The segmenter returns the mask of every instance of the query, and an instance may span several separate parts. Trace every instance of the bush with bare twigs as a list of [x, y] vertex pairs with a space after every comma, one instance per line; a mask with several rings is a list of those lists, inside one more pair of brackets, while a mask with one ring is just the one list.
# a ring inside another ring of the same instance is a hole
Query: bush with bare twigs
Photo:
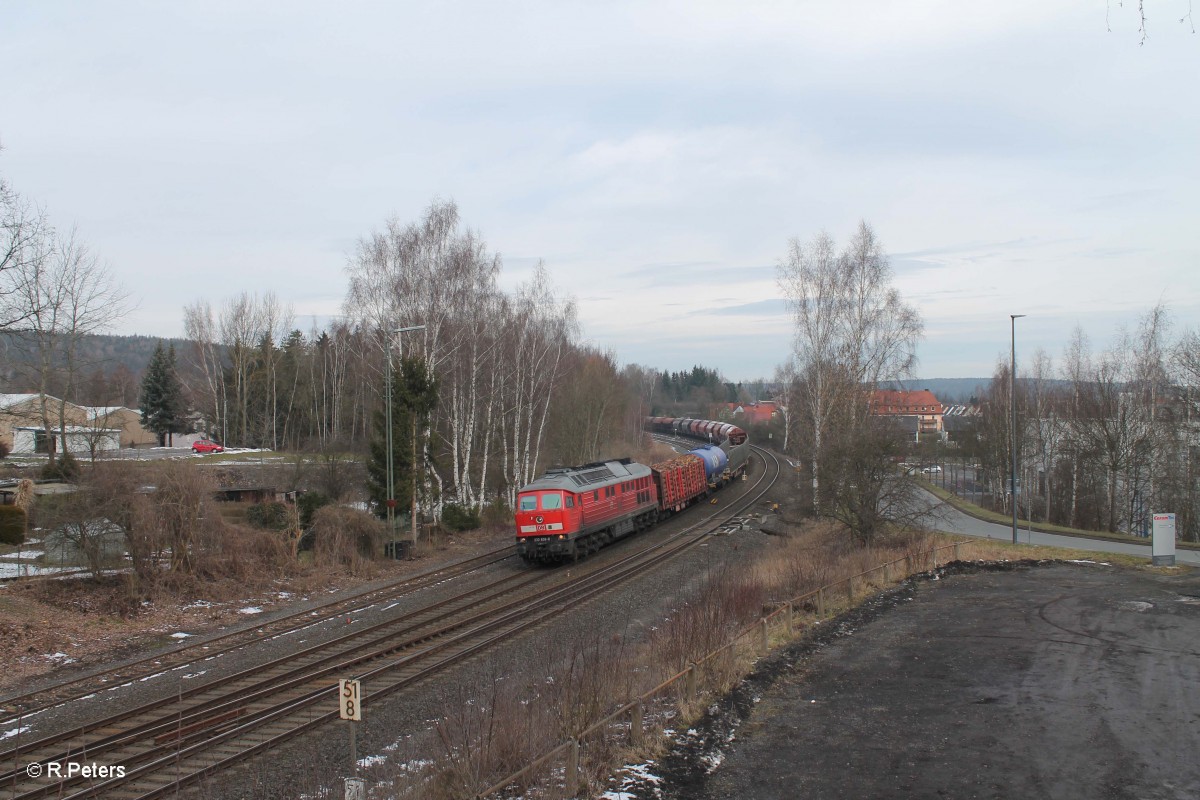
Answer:
[[385, 524], [366, 512], [338, 506], [326, 506], [319, 509], [313, 514], [312, 531], [315, 563], [322, 567], [334, 566], [346, 569], [350, 574], [358, 576], [373, 574], [375, 558], [379, 552], [385, 529]]

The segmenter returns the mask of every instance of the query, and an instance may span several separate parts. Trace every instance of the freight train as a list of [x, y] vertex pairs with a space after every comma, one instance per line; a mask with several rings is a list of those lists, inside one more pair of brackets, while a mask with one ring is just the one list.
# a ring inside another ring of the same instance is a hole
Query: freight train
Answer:
[[726, 423], [668, 418], [646, 418], [645, 429], [709, 442], [670, 460], [646, 466], [626, 458], [565, 468], [553, 468], [519, 491], [515, 516], [517, 553], [528, 562], [550, 563], [578, 559], [620, 538], [647, 529], [661, 519], [679, 511], [744, 473], [750, 449], [744, 431]]

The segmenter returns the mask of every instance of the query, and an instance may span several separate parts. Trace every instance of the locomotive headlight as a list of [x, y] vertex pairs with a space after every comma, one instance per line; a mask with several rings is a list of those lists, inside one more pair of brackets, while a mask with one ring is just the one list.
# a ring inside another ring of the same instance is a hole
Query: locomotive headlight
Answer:
[[565, 535], [563, 534], [558, 534], [558, 539], [561, 540], [565, 539]]

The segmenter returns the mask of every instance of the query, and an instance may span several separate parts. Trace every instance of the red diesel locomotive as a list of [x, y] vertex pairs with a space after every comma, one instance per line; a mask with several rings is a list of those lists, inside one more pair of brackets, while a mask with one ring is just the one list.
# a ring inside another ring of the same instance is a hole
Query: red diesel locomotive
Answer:
[[658, 519], [658, 494], [650, 468], [625, 459], [587, 464], [576, 467], [552, 469], [519, 491], [516, 515], [517, 552], [527, 561], [556, 561], [577, 558], [597, 550], [609, 542], [652, 526]]
[[696, 439], [721, 442], [724, 448], [709, 444], [670, 460], [646, 466], [626, 458], [566, 468], [552, 468], [532, 483], [520, 489], [515, 514], [517, 553], [528, 562], [554, 562], [576, 559], [596, 551], [615, 540], [650, 527], [660, 519], [685, 507], [744, 473], [748, 449], [745, 432], [726, 423], [670, 418], [647, 418], [647, 429]]

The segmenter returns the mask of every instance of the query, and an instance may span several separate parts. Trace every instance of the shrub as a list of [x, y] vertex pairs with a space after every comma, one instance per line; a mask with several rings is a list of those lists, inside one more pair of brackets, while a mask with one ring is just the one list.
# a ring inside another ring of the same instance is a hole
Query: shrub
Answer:
[[313, 515], [319, 509], [330, 504], [332, 501], [330, 497], [323, 492], [315, 491], [307, 491], [300, 495], [297, 501], [297, 505], [301, 524], [306, 527], [312, 524]]
[[248, 507], [245, 514], [247, 522], [255, 527], [273, 530], [284, 530], [288, 524], [288, 510], [286, 504], [279, 502], [254, 503]]
[[479, 511], [454, 504], [447, 504], [443, 509], [441, 521], [442, 525], [449, 530], [458, 532], [476, 529], [480, 527], [481, 523]]
[[368, 513], [338, 506], [330, 505], [317, 510], [312, 523], [314, 559], [318, 567], [345, 566], [351, 574], [369, 574], [372, 570], [372, 563], [379, 549], [378, 543], [382, 541], [385, 525]]
[[26, 524], [26, 516], [24, 510], [12, 505], [0, 505], [0, 544], [18, 545], [24, 543]]
[[79, 478], [81, 470], [78, 460], [67, 451], [58, 456], [54, 462], [49, 463], [41, 470], [41, 478], [49, 480], [58, 480], [68, 482], [74, 482]]
[[502, 497], [497, 497], [485, 507], [483, 517], [483, 522], [490, 527], [511, 527], [514, 523], [514, 516], [513, 512]]

